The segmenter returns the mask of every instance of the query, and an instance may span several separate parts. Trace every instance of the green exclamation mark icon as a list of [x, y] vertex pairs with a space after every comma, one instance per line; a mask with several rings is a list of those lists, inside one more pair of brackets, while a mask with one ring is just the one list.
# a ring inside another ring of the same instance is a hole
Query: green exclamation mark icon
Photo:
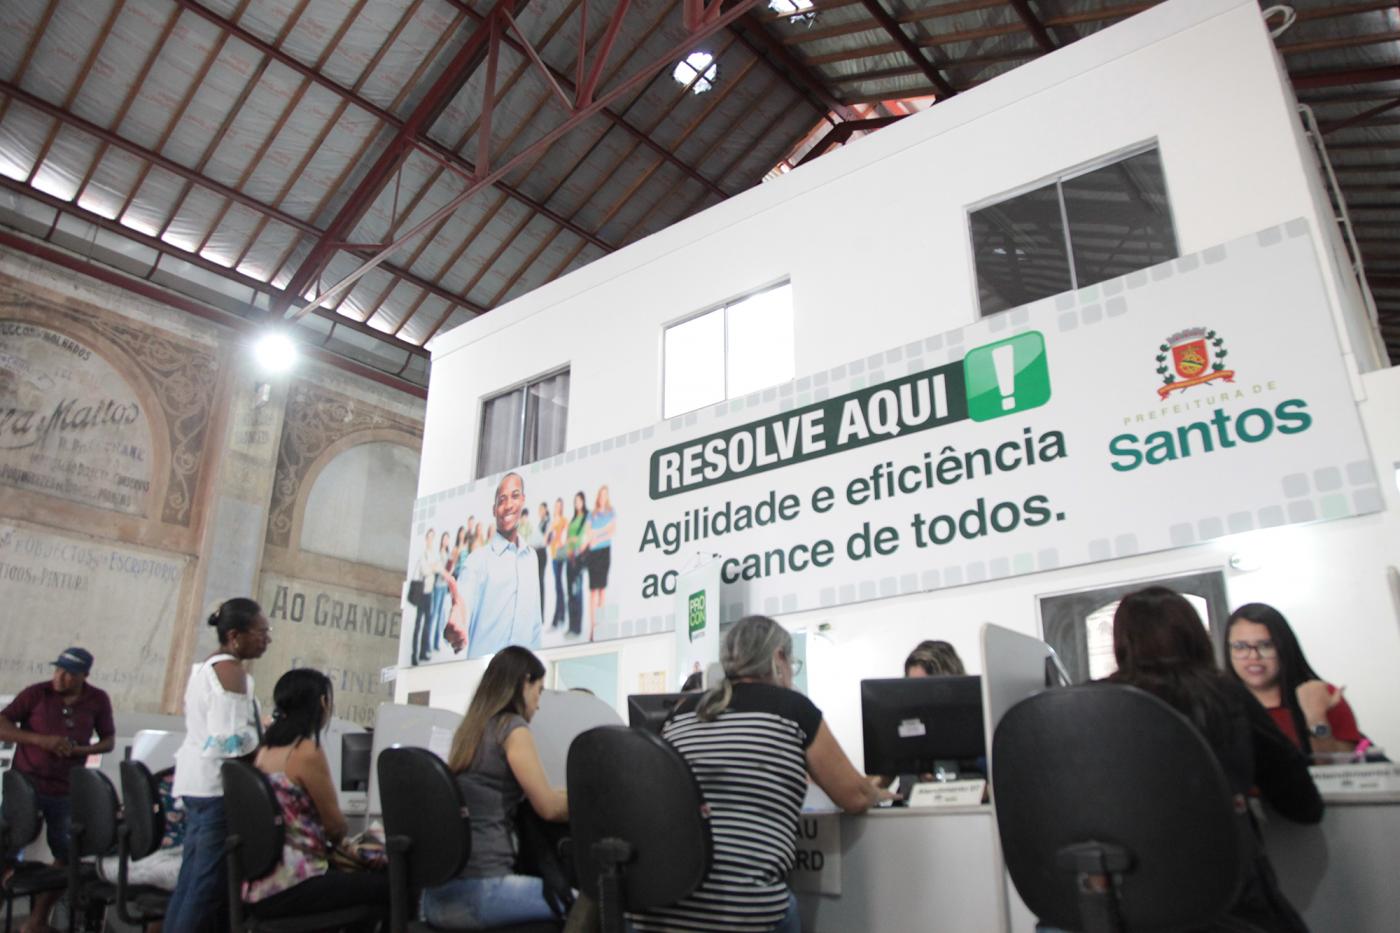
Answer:
[[969, 417], [975, 421], [986, 421], [1041, 406], [1051, 398], [1049, 374], [1043, 335], [1036, 330], [978, 347], [967, 353], [963, 360]]

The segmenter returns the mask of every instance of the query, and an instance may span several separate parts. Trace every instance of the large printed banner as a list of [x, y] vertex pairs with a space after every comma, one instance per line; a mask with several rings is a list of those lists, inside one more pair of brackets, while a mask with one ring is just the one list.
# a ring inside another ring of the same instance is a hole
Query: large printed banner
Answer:
[[668, 631], [676, 624], [677, 574], [701, 555], [720, 556], [721, 618], [793, 612], [924, 591], [1183, 546], [1254, 529], [1375, 512], [1383, 508], [1306, 223], [1301, 220], [1152, 268], [1033, 304], [729, 402], [421, 499], [416, 506], [400, 664], [484, 656], [509, 643], [543, 647]]

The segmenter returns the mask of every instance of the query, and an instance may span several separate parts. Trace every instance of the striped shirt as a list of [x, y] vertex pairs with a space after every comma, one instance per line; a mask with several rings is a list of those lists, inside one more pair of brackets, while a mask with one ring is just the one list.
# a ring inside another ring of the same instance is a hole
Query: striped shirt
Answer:
[[758, 933], [772, 929], [783, 919], [788, 907], [787, 875], [794, 865], [798, 822], [807, 786], [806, 750], [815, 738], [823, 716], [811, 701], [797, 692], [769, 684], [735, 683], [732, 704], [712, 722], [699, 721], [694, 711], [698, 700], [686, 700], [664, 727], [662, 734], [690, 765], [710, 812], [713, 845], [710, 871], [695, 892], [672, 907], [629, 916], [638, 931], [721, 931], [725, 933]]

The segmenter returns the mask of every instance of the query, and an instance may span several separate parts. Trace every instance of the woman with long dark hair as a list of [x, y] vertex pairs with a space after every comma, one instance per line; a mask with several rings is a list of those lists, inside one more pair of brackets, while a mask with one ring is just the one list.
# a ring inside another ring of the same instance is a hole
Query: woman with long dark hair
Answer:
[[1350, 753], [1363, 739], [1355, 716], [1340, 689], [1323, 680], [1309, 664], [1294, 633], [1284, 616], [1271, 605], [1250, 602], [1236, 609], [1229, 619], [1228, 642], [1231, 662], [1229, 672], [1235, 680], [1243, 684], [1267, 711], [1284, 735], [1306, 753]]
[[185, 817], [185, 836], [180, 872], [165, 916], [164, 929], [193, 933], [228, 926], [221, 916], [226, 909], [224, 846], [227, 833], [222, 794], [221, 766], [225, 760], [250, 755], [259, 743], [259, 723], [253, 679], [246, 671], [243, 662], [261, 657], [271, 643], [268, 620], [254, 599], [236, 598], [225, 601], [206, 621], [216, 631], [220, 647], [200, 664], [191, 676], [184, 694], [186, 736], [177, 753], [173, 794], [182, 800]]
[[569, 626], [568, 635], [575, 636], [582, 634], [582, 603], [583, 587], [582, 578], [587, 566], [586, 536], [589, 525], [586, 495], [580, 490], [574, 497], [574, 512], [567, 529], [566, 546], [568, 591], [567, 602]]
[[605, 595], [611, 560], [611, 545], [615, 530], [615, 514], [610, 499], [608, 486], [602, 484], [598, 491], [593, 512], [589, 520], [587, 536], [589, 587], [589, 641], [595, 640], [596, 634], [597, 617], [603, 613], [605, 604]]
[[494, 654], [453, 738], [448, 761], [471, 817], [471, 855], [460, 877], [423, 893], [423, 918], [433, 926], [451, 929], [480, 929], [554, 919], [540, 878], [515, 874], [515, 810], [525, 798], [542, 819], [558, 823], [568, 820], [568, 800], [564, 790], [550, 787], [528, 724], [538, 710], [545, 672], [544, 664], [523, 646], [509, 646]]
[[[1260, 706], [1235, 681], [1217, 668], [1208, 634], [1195, 610], [1183, 596], [1165, 587], [1153, 586], [1124, 596], [1114, 615], [1114, 651], [1119, 669], [1107, 680], [1138, 687], [1167, 702], [1191, 721], [1212, 747], [1236, 796], [1238, 813], [1250, 814], [1244, 800], [1254, 787], [1282, 815], [1297, 822], [1317, 823], [1324, 807], [1301, 754], [1278, 730]], [[1259, 930], [1298, 933], [1307, 927], [1279, 890], [1251, 815], [1242, 818], [1241, 833], [1244, 840], [1244, 885], [1229, 916], [1254, 924]]]
[[[342, 872], [331, 869], [330, 854], [346, 835], [348, 823], [339, 805], [329, 763], [320, 736], [330, 721], [334, 706], [332, 683], [323, 672], [301, 667], [284, 673], [274, 687], [272, 720], [253, 764], [268, 777], [282, 814], [285, 837], [281, 862], [266, 876], [244, 884], [243, 901], [258, 904], [259, 917], [266, 919], [369, 905], [388, 913], [388, 875], [381, 871]], [[362, 927], [373, 928], [374, 921]]]
[[637, 931], [778, 931], [782, 933], [801, 931], [795, 899], [785, 882], [796, 856], [796, 832], [809, 776], [847, 813], [858, 813], [891, 796], [855, 770], [813, 703], [791, 687], [799, 668], [790, 635], [772, 619], [752, 615], [735, 624], [724, 636], [721, 654], [724, 679], [708, 693], [682, 701], [661, 732], [689, 764], [711, 813], [713, 849], [710, 871], [693, 894], [670, 907], [628, 917]]

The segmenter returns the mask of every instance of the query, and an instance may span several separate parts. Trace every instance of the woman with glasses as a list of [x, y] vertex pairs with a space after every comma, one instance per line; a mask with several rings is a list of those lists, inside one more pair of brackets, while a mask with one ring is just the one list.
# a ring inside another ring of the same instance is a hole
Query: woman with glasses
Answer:
[[1261, 603], [1251, 603], [1238, 607], [1230, 617], [1228, 631], [1231, 675], [1245, 686], [1268, 712], [1284, 735], [1306, 753], [1352, 753], [1363, 740], [1354, 715], [1340, 688], [1322, 680], [1310, 665], [1285, 617], [1274, 607]]
[[792, 689], [793, 677], [800, 672], [800, 660], [793, 657], [792, 637], [772, 619], [752, 615], [735, 624], [724, 636], [721, 655], [724, 679], [708, 693], [682, 701], [661, 732], [690, 765], [711, 814], [713, 849], [710, 869], [694, 893], [673, 906], [628, 917], [636, 931], [732, 931], [736, 933], [800, 931], [796, 902], [785, 880], [795, 861], [797, 827], [809, 776], [847, 813], [860, 813], [889, 795], [855, 770], [812, 702]]
[[1307, 769], [1306, 760], [1232, 678], [1218, 669], [1209, 636], [1194, 608], [1183, 596], [1165, 587], [1153, 586], [1124, 596], [1113, 616], [1113, 646], [1118, 669], [1107, 681], [1136, 687], [1156, 696], [1189, 719], [1211, 747], [1234, 794], [1243, 856], [1243, 884], [1227, 919], [1245, 924], [1221, 922], [1210, 929], [1242, 929], [1288, 933], [1301, 933], [1308, 928], [1281, 894], [1245, 798], [1256, 791], [1283, 817], [1301, 823], [1318, 823], [1324, 805]]

